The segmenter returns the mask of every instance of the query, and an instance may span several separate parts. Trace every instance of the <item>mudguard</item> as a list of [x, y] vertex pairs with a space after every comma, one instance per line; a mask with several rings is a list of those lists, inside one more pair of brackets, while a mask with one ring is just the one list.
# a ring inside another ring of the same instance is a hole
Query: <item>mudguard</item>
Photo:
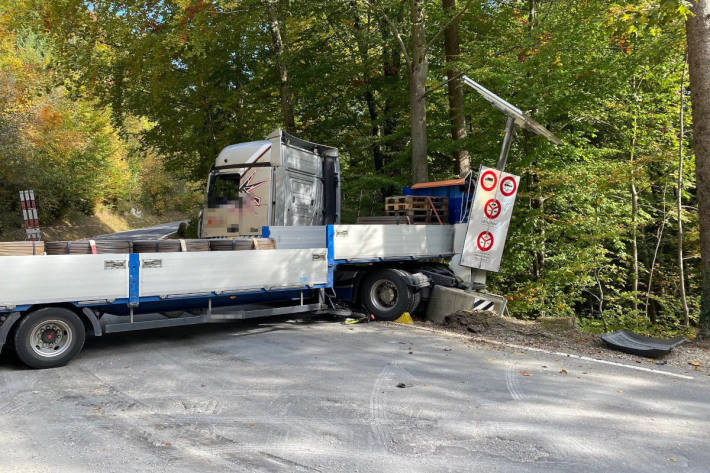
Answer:
[[17, 312], [13, 312], [15, 313], [10, 313], [0, 326], [0, 351], [5, 343], [8, 335], [13, 326], [17, 321], [20, 318], [21, 314]]
[[671, 339], [661, 339], [649, 337], [637, 334], [629, 330], [620, 330], [610, 333], [606, 333], [601, 336], [602, 340], [611, 348], [628, 353], [646, 357], [655, 358], [668, 354], [674, 348], [686, 342], [687, 338], [679, 337]]

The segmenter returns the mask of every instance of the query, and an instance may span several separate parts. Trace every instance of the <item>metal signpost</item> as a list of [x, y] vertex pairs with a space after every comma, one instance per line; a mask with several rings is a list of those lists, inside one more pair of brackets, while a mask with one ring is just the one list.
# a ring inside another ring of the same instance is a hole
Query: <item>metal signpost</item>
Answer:
[[498, 271], [520, 179], [519, 177], [504, 172], [511, 145], [516, 133], [516, 126], [545, 137], [550, 141], [558, 145], [563, 142], [540, 124], [526, 115], [519, 109], [464, 75], [462, 78], [464, 83], [475, 90], [496, 108], [507, 116], [506, 131], [496, 169], [481, 167], [479, 174], [475, 196], [472, 205], [460, 265], [471, 268], [474, 285], [480, 287], [485, 286], [485, 271]]

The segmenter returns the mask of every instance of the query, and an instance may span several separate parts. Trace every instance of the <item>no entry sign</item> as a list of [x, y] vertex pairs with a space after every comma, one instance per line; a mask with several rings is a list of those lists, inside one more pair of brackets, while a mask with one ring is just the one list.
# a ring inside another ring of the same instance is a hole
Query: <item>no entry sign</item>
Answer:
[[472, 203], [468, 226], [461, 259], [461, 265], [473, 268], [489, 271], [499, 271], [500, 264], [519, 183], [520, 177], [491, 168], [481, 166], [474, 199]]

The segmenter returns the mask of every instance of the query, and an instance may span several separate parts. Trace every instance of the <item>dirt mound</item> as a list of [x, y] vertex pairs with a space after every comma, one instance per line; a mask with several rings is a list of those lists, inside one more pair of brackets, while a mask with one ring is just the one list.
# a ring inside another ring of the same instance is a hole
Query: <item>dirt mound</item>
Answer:
[[442, 325], [447, 328], [462, 333], [476, 334], [484, 336], [517, 335], [528, 337], [555, 338], [575, 336], [577, 332], [574, 327], [574, 321], [570, 318], [542, 318], [535, 321], [525, 321], [502, 317], [491, 311], [476, 311], [460, 310], [445, 317]]

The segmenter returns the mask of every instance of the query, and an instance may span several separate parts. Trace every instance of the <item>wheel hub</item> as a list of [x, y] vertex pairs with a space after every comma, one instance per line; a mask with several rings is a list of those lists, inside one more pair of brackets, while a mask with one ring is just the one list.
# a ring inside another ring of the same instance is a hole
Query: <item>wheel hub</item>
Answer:
[[377, 308], [381, 310], [388, 310], [397, 304], [399, 295], [398, 291], [394, 283], [387, 279], [383, 279], [375, 282], [372, 286], [370, 299]]
[[381, 300], [387, 305], [391, 305], [396, 296], [394, 290], [390, 287], [383, 287], [380, 291], [379, 295]]
[[64, 353], [71, 345], [73, 337], [72, 330], [65, 321], [57, 319], [58, 320], [47, 320], [35, 326], [31, 333], [30, 340], [32, 350], [38, 355], [42, 357], [56, 357]]
[[43, 331], [41, 335], [41, 339], [43, 343], [48, 344], [55, 343], [61, 336], [58, 331], [52, 328]]

